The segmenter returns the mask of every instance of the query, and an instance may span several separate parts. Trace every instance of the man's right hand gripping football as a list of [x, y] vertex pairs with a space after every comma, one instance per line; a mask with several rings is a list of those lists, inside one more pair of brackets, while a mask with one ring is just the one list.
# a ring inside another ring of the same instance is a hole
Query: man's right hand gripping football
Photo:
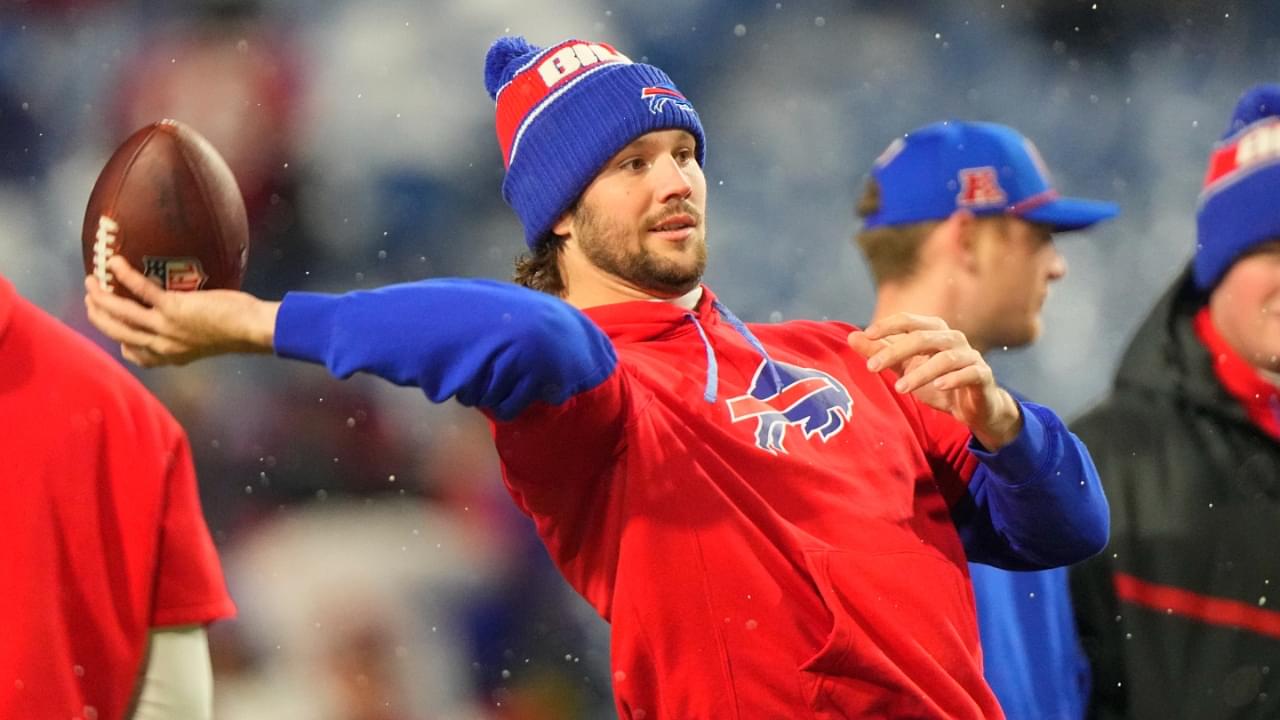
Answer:
[[139, 366], [183, 365], [200, 358], [229, 353], [272, 353], [276, 316], [280, 303], [261, 300], [247, 293], [229, 290], [182, 292], [165, 291], [129, 265], [123, 258], [115, 257], [108, 262], [108, 270], [115, 280], [142, 302], [118, 296], [102, 288], [97, 278], [90, 276], [85, 279], [86, 294], [85, 301], [90, 321], [106, 335], [121, 344], [122, 356]]

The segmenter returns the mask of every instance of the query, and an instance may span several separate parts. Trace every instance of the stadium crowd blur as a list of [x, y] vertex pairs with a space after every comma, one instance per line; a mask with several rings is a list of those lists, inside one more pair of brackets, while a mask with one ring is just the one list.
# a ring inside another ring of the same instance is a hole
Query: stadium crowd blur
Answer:
[[[483, 52], [496, 36], [515, 31], [542, 45], [572, 35], [609, 40], [625, 53], [661, 64], [697, 102], [708, 130], [712, 287], [748, 321], [820, 316], [863, 322], [871, 312], [872, 286], [851, 243], [860, 174], [899, 129], [950, 117], [1007, 122], [1039, 141], [1062, 185], [1122, 204], [1121, 220], [1084, 237], [1061, 241], [1072, 274], [1046, 306], [1046, 337], [1014, 363], [992, 358], [999, 378], [1071, 417], [1105, 391], [1127, 336], [1194, 249], [1192, 203], [1224, 110], [1248, 83], [1278, 79], [1280, 18], [1263, 3], [988, 1], [608, 1], [210, 0], [191, 1], [7, 0], [0, 4], [0, 267], [23, 294], [101, 343], [83, 317], [79, 239], [85, 199], [106, 156], [133, 130], [163, 116], [184, 120], [210, 139], [233, 167], [250, 210], [252, 246], [246, 289], [273, 298], [291, 289], [341, 290], [443, 275], [507, 277], [522, 231], [500, 197], [502, 167], [482, 78]], [[611, 717], [606, 629], [557, 577], [527, 522], [508, 502], [480, 415], [427, 403], [420, 394], [359, 378], [340, 384], [316, 368], [238, 358], [139, 374], [185, 426], [194, 448], [205, 511], [224, 561], [241, 618], [212, 628], [219, 718], [314, 718], [340, 720]]]

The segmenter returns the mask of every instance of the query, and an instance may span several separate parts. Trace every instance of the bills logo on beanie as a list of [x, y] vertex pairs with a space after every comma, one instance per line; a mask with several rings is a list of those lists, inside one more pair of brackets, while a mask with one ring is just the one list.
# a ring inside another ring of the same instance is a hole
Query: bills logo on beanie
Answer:
[[695, 136], [697, 161], [702, 165], [705, 155], [705, 139], [698, 114], [665, 73], [654, 66], [634, 62], [607, 44], [571, 39], [546, 48], [535, 47], [519, 36], [499, 38], [488, 50], [485, 67], [486, 89], [496, 103], [496, 130], [506, 169], [502, 193], [524, 225], [526, 244], [535, 250], [564, 212], [568, 210], [614, 154], [641, 135], [658, 130], [683, 129]]
[[1197, 248], [1193, 263], [1193, 281], [1202, 292], [1212, 290], [1236, 260], [1255, 246], [1272, 239], [1280, 239], [1280, 84], [1262, 84], [1249, 89], [1239, 100], [1225, 134], [1215, 146], [1211, 154], [1197, 211]]

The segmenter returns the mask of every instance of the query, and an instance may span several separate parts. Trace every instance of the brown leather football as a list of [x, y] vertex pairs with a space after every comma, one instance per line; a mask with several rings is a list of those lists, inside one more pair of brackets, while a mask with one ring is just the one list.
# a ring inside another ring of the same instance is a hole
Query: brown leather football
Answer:
[[121, 295], [129, 295], [109, 274], [104, 264], [112, 255], [121, 255], [158, 285], [169, 290], [189, 291], [219, 288], [238, 289], [244, 274], [248, 252], [248, 227], [244, 202], [232, 172], [217, 151], [203, 137], [182, 122], [164, 119], [138, 130], [115, 151], [103, 169], [90, 195], [82, 231], [82, 248], [86, 273], [96, 276], [103, 287]]

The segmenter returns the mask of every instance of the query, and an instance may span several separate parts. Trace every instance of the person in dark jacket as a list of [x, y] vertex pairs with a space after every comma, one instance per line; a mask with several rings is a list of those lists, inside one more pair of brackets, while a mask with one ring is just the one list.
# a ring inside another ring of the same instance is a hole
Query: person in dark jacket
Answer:
[[1092, 715], [1101, 718], [1280, 718], [1280, 407], [1280, 85], [1260, 85], [1243, 95], [1224, 137], [1213, 149], [1198, 210], [1198, 246], [1190, 267], [1157, 304], [1126, 353], [1110, 396], [1073, 426], [1093, 452], [1110, 502], [1113, 532], [1108, 550], [1072, 571], [1073, 598], [1083, 643], [1094, 669]]

